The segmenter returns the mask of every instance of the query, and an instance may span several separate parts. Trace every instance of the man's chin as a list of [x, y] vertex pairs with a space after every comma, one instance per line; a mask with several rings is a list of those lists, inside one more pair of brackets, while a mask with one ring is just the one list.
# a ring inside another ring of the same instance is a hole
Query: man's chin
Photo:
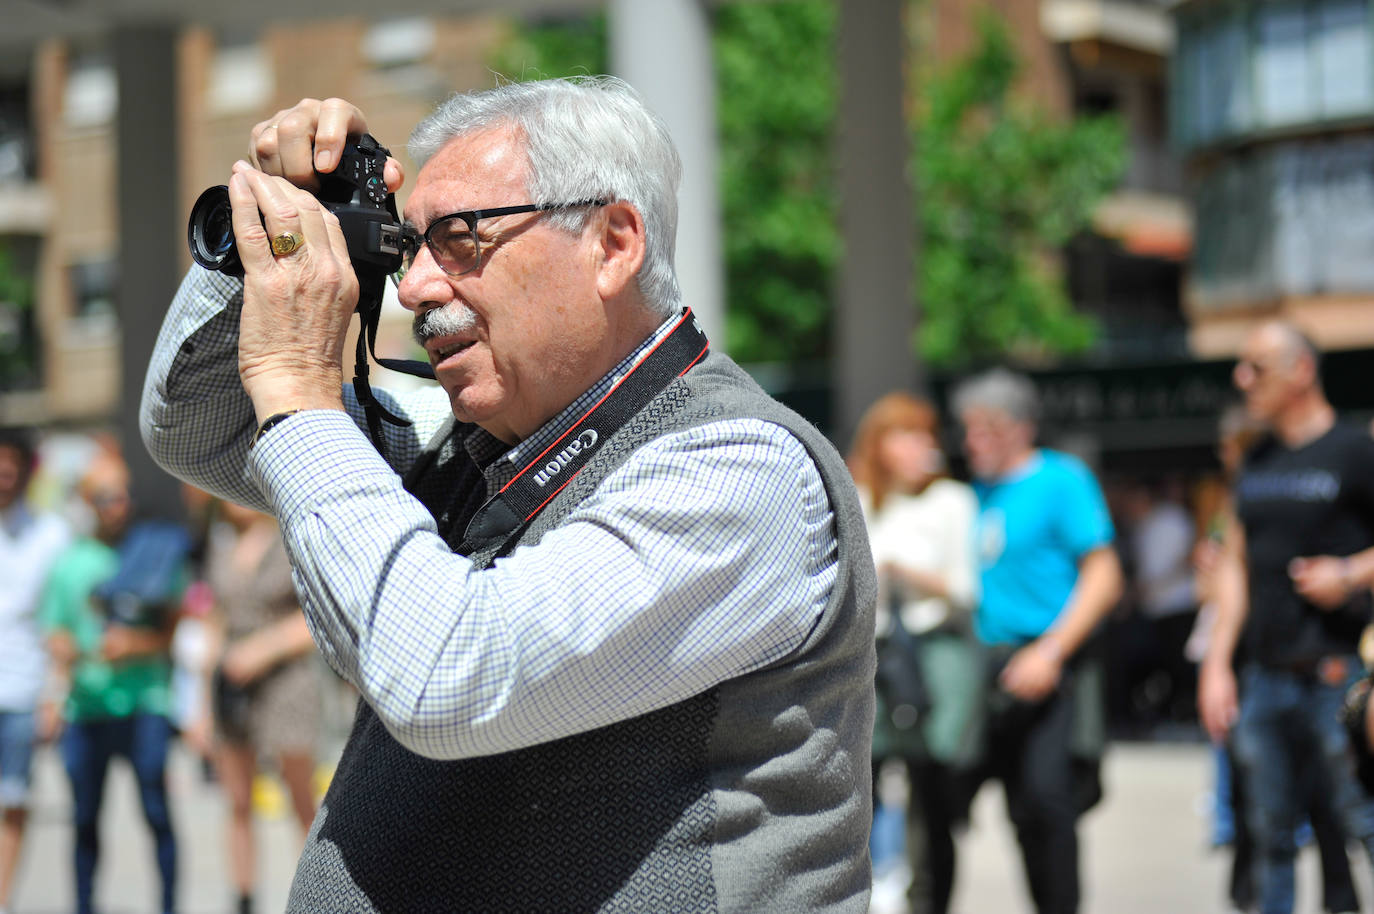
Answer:
[[503, 427], [500, 421], [501, 413], [498, 405], [484, 401], [473, 395], [477, 393], [467, 386], [446, 387], [453, 415], [458, 422], [477, 425], [491, 431]]

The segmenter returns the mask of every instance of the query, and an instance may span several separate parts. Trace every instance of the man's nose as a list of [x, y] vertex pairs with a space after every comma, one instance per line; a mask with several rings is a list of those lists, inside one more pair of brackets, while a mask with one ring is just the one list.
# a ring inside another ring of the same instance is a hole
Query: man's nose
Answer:
[[410, 267], [397, 285], [397, 295], [402, 306], [417, 314], [445, 304], [452, 294], [448, 274], [440, 269], [427, 245], [422, 244], [413, 259]]

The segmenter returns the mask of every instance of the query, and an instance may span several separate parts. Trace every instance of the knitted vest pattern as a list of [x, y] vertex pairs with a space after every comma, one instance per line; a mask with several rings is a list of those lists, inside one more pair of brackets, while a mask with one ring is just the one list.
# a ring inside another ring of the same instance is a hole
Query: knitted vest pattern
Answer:
[[[516, 544], [537, 544], [645, 441], [726, 417], [755, 417], [781, 425], [801, 441], [817, 464], [834, 510], [840, 548], [835, 590], [815, 629], [798, 651], [783, 660], [664, 709], [560, 740], [488, 757], [445, 761], [421, 757], [398, 744], [365, 701], [359, 703], [355, 724], [301, 856], [288, 904], [288, 912], [626, 912], [667, 912], [866, 911], [868, 905], [869, 751], [872, 722], [874, 572], [857, 500], [841, 458], [814, 428], [770, 398], [727, 358], [714, 353], [659, 394], [610, 439], [586, 467], [516, 538]], [[434, 515], [441, 535], [457, 551], [468, 521], [484, 498], [484, 481], [460, 442], [471, 426], [451, 423], [437, 434], [406, 484]], [[467, 555], [480, 567], [514, 543], [489, 542], [472, 547]]]

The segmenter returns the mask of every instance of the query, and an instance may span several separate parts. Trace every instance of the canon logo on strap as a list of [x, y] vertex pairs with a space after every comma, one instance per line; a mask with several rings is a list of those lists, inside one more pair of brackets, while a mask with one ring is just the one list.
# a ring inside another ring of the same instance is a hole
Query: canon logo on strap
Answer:
[[597, 443], [599, 439], [598, 433], [592, 429], [587, 429], [582, 432], [539, 471], [534, 474], [534, 480], [538, 486], [542, 487], [559, 474], [568, 463], [579, 455], [592, 449]]

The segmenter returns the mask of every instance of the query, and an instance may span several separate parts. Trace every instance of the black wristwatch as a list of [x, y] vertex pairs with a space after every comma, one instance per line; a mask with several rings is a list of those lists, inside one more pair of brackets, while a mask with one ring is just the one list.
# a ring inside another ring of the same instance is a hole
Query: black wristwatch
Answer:
[[273, 428], [290, 417], [300, 412], [300, 408], [273, 414], [266, 418], [259, 426], [254, 435], [250, 446], [255, 446], [264, 435]]

